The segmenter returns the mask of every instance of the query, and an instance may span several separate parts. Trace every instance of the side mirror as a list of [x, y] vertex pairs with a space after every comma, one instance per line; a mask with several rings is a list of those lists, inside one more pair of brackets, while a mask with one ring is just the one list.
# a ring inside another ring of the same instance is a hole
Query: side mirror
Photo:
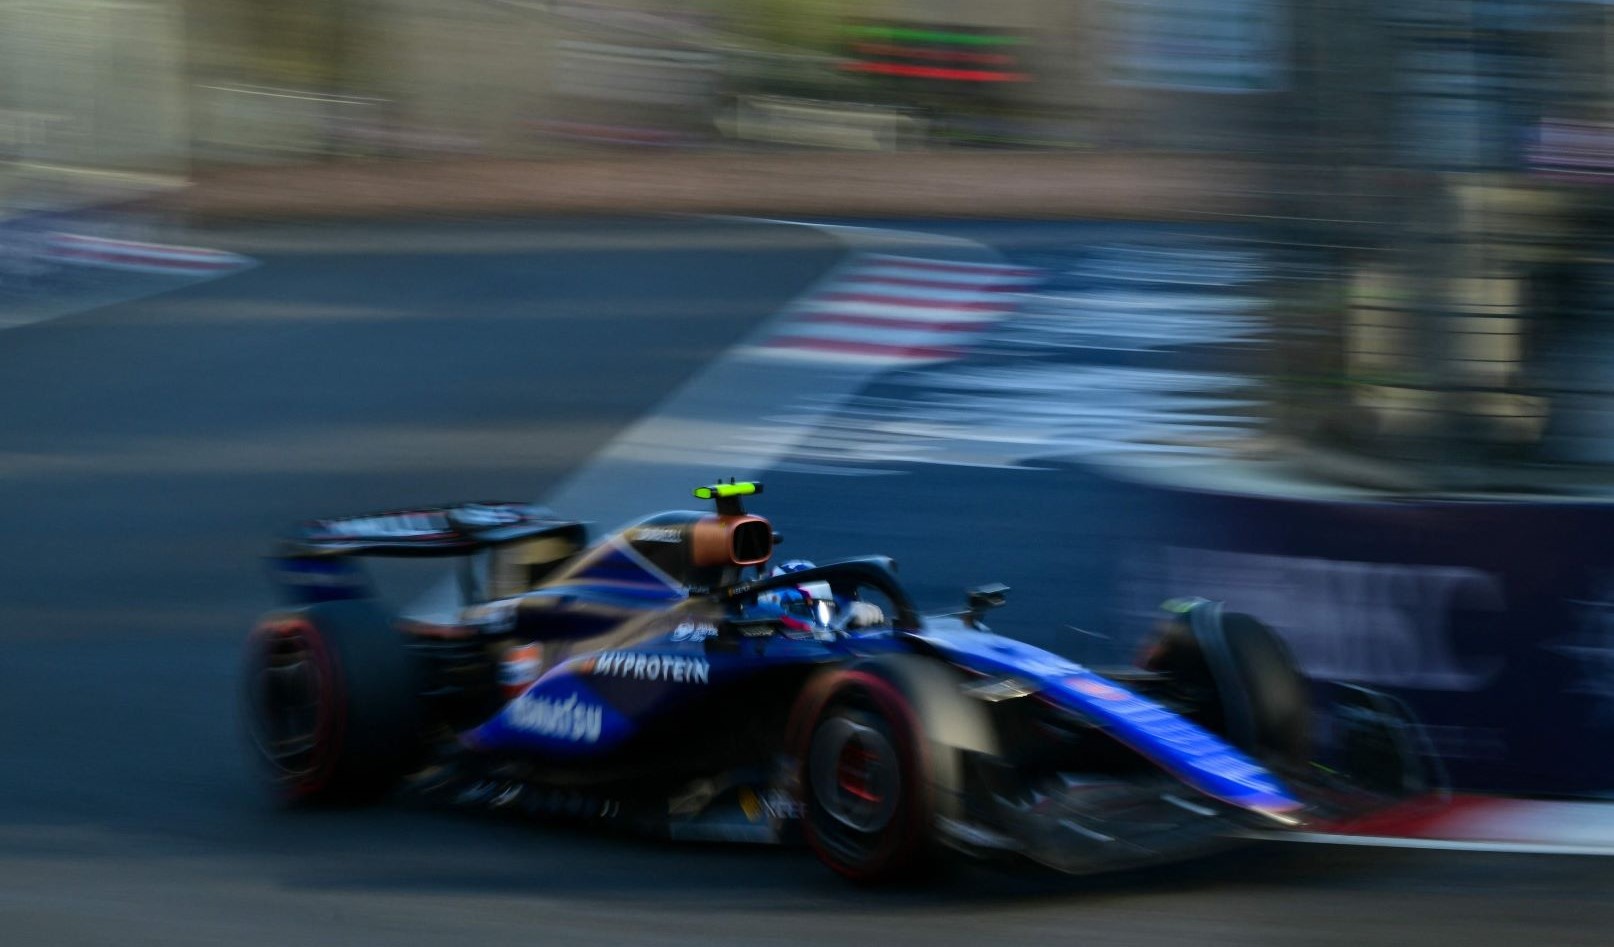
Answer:
[[977, 627], [984, 612], [1005, 605], [1009, 586], [999, 583], [992, 583], [967, 590], [967, 607], [968, 611], [964, 622], [971, 627]]

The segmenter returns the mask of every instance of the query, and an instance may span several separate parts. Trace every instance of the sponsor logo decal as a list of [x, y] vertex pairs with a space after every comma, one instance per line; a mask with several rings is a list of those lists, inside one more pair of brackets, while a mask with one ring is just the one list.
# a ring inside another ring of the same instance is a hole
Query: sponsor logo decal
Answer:
[[563, 700], [544, 697], [527, 697], [511, 702], [504, 715], [512, 727], [547, 737], [585, 743], [596, 743], [600, 737], [603, 721], [603, 708], [598, 705], [584, 702], [574, 693]]
[[1075, 677], [1067, 680], [1067, 685], [1078, 692], [1097, 699], [1112, 701], [1119, 701], [1126, 700], [1131, 695], [1126, 691], [1103, 682], [1083, 677]]
[[682, 529], [674, 527], [642, 527], [634, 531], [633, 539], [637, 541], [661, 543], [678, 543], [683, 541]]
[[670, 640], [677, 642], [694, 641], [701, 641], [718, 636], [718, 630], [714, 625], [702, 622], [683, 621], [670, 633]]
[[468, 504], [454, 509], [450, 512], [454, 520], [464, 525], [475, 527], [486, 527], [510, 525], [521, 522], [524, 518], [521, 508], [494, 506], [479, 504]]
[[538, 679], [542, 660], [542, 647], [536, 643], [528, 643], [511, 648], [503, 655], [499, 669], [499, 680], [502, 688], [507, 696], [516, 696]]
[[749, 821], [755, 823], [763, 820], [788, 821], [802, 818], [804, 814], [804, 807], [782, 790], [773, 788], [760, 792], [748, 787], [741, 787], [738, 793], [738, 802], [743, 813]]
[[787, 793], [779, 789], [770, 789], [761, 796], [762, 805], [765, 812], [772, 818], [782, 820], [793, 820], [803, 818], [805, 814], [804, 806]]
[[763, 816], [763, 811], [761, 801], [756, 792], [748, 787], [743, 787], [739, 790], [738, 797], [739, 804], [747, 819], [751, 822], [758, 822]]
[[664, 681], [676, 683], [707, 684], [709, 677], [709, 664], [705, 658], [637, 652], [618, 652], [606, 651], [585, 663], [584, 670], [594, 675], [646, 681]]
[[434, 535], [449, 531], [448, 519], [440, 512], [421, 512], [317, 521], [316, 531], [323, 535], [346, 538], [397, 538]]

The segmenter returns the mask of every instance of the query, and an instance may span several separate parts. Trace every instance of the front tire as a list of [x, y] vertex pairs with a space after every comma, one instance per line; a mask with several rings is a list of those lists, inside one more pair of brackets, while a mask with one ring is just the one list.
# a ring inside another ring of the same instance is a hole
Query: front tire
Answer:
[[[1265, 763], [1281, 766], [1301, 766], [1310, 760], [1312, 752], [1312, 710], [1310, 689], [1286, 645], [1269, 626], [1243, 613], [1220, 614], [1218, 610], [1175, 617], [1168, 622], [1142, 662], [1144, 668], [1168, 675], [1173, 702], [1190, 710], [1197, 720]], [[1196, 608], [1207, 609], [1214, 603], [1203, 603]]]
[[990, 722], [982, 709], [961, 693], [959, 673], [932, 659], [911, 655], [891, 655], [826, 672], [813, 680], [803, 692], [792, 715], [791, 744], [796, 755], [806, 840], [819, 859], [843, 877], [866, 885], [910, 881], [929, 873], [939, 864], [938, 818], [959, 816], [963, 803], [966, 752], [995, 753], [997, 746]]
[[284, 805], [349, 805], [373, 802], [388, 792], [418, 759], [421, 743], [420, 670], [403, 637], [385, 613], [367, 600], [323, 603], [266, 617], [248, 637], [243, 699], [249, 741], [263, 766], [271, 793]]

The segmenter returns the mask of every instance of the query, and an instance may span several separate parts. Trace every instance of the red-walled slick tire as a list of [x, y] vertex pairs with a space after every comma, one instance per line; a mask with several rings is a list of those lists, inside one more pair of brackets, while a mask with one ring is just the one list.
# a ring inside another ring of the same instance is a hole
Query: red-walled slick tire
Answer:
[[789, 736], [797, 762], [806, 841], [822, 862], [847, 879], [870, 884], [907, 881], [931, 872], [939, 863], [938, 818], [958, 815], [963, 799], [964, 752], [992, 752], [997, 747], [984, 711], [961, 693], [959, 674], [934, 659], [896, 654], [823, 673], [808, 684], [795, 706]]
[[357, 804], [375, 801], [388, 791], [418, 758], [421, 731], [419, 667], [389, 617], [369, 601], [325, 603], [266, 617], [248, 637], [243, 693], [245, 722], [250, 742], [261, 762], [272, 794], [286, 804]]

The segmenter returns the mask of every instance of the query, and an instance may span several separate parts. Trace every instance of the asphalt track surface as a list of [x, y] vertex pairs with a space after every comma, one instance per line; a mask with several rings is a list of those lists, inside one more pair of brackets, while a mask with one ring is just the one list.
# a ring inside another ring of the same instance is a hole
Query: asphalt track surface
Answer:
[[[1614, 863], [1601, 859], [1275, 845], [1170, 869], [1085, 880], [967, 869], [923, 890], [865, 892], [842, 885], [802, 851], [667, 845], [401, 805], [351, 813], [279, 814], [255, 794], [238, 734], [234, 676], [241, 634], [270, 600], [257, 557], [273, 530], [298, 517], [466, 497], [538, 497], [833, 264], [842, 249], [818, 230], [732, 222], [635, 222], [307, 228], [208, 235], [212, 245], [256, 255], [263, 265], [238, 276], [0, 333], [0, 778], [0, 945], [436, 944], [989, 943], [1180, 944], [1608, 944]], [[940, 575], [922, 595], [975, 578], [983, 549], [938, 543], [918, 511], [949, 510], [945, 530], [964, 534], [991, 521], [990, 495], [1002, 473], [935, 470], [905, 480], [902, 499], [846, 478], [779, 477], [775, 516], [802, 552], [889, 549]], [[861, 495], [854, 524], [791, 524], [852, 489]], [[685, 485], [648, 484], [646, 507], [667, 506]], [[1047, 570], [1025, 554], [1003, 566], [1033, 582]], [[392, 592], [413, 595], [429, 576], [396, 575]]]

